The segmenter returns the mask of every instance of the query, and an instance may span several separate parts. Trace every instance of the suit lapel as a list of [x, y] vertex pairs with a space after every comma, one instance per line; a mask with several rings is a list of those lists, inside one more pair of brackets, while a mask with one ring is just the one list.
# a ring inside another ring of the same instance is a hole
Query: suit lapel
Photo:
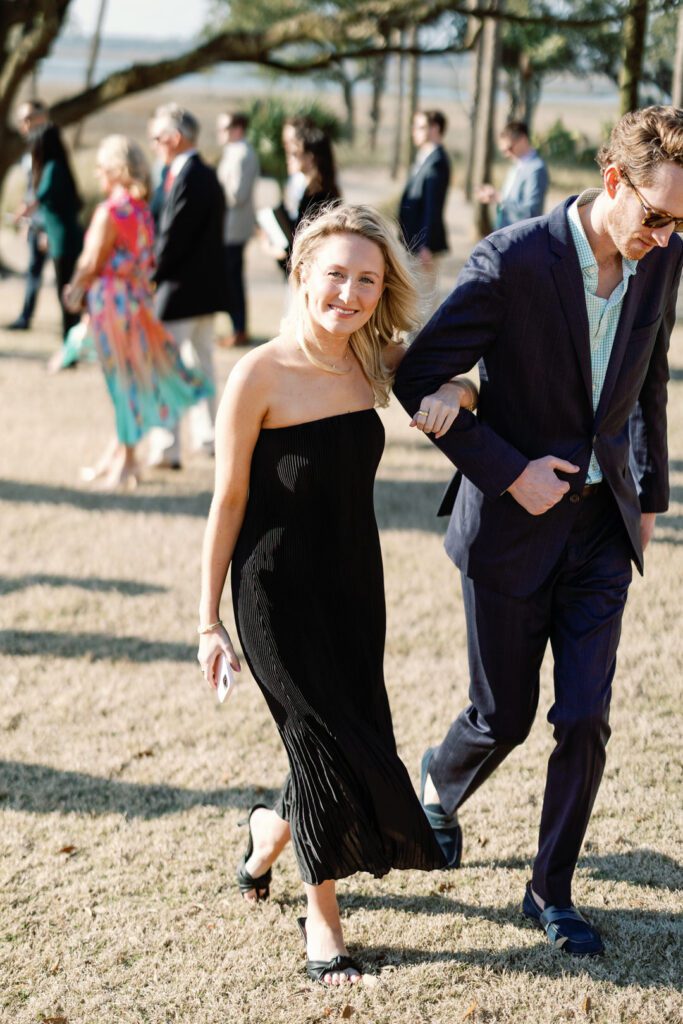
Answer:
[[609, 402], [624, 357], [643, 287], [644, 276], [642, 272], [642, 264], [639, 264], [638, 270], [631, 278], [624, 298], [621, 312], [609, 360], [606, 374], [595, 418], [596, 425], [599, 422]]
[[576, 197], [572, 197], [550, 213], [548, 226], [550, 235], [551, 248], [558, 258], [550, 267], [564, 314], [576, 352], [583, 382], [588, 397], [592, 405], [592, 376], [590, 350], [589, 328], [583, 280], [575, 247], [570, 232], [566, 210]]

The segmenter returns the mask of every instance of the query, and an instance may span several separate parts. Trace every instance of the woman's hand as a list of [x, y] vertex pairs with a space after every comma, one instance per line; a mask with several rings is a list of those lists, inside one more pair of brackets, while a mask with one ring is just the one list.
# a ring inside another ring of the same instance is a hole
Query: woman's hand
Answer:
[[437, 392], [422, 399], [419, 410], [414, 416], [410, 423], [410, 427], [415, 427], [425, 433], [433, 433], [436, 438], [442, 437], [452, 425], [458, 415], [463, 400], [463, 389], [457, 384], [453, 382], [448, 382], [439, 388]]
[[200, 636], [198, 653], [197, 657], [203, 674], [207, 682], [213, 689], [217, 689], [218, 679], [216, 673], [216, 669], [220, 655], [224, 654], [232, 669], [237, 672], [241, 671], [241, 666], [227, 631], [222, 624], [211, 631]]
[[65, 307], [68, 311], [75, 314], [81, 312], [83, 308], [84, 290], [81, 286], [73, 283], [69, 283], [64, 286], [62, 292], [62, 300]]

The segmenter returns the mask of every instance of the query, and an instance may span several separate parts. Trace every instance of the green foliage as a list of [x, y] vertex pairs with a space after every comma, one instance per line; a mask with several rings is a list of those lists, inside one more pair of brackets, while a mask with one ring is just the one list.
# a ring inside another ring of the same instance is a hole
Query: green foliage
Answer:
[[265, 99], [255, 99], [248, 109], [250, 120], [248, 137], [258, 153], [263, 175], [284, 181], [287, 175], [284, 154], [281, 143], [282, 126], [285, 119], [290, 116], [303, 115], [310, 117], [317, 126], [326, 132], [333, 141], [338, 141], [343, 135], [341, 122], [333, 112], [316, 100], [286, 101], [272, 97]]
[[590, 166], [595, 164], [596, 147], [590, 144], [584, 135], [578, 132], [568, 130], [561, 119], [557, 119], [546, 132], [538, 136], [535, 141], [538, 149], [543, 158], [551, 163]]

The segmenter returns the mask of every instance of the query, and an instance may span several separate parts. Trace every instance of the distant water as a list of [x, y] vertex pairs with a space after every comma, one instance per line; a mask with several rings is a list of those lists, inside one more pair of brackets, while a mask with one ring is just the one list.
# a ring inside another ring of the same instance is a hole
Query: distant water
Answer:
[[[311, 78], [281, 75], [276, 78], [251, 63], [222, 63], [204, 71], [175, 79], [184, 91], [197, 92], [216, 91], [258, 93], [272, 92], [276, 81], [278, 92], [338, 93], [339, 85]], [[191, 40], [158, 40], [122, 38], [103, 39], [96, 70], [96, 81], [115, 71], [137, 62], [146, 63], [174, 56], [191, 47]], [[423, 99], [456, 101], [467, 105], [470, 81], [470, 54], [424, 58], [421, 64], [421, 95]], [[54, 86], [63, 86], [73, 89], [83, 84], [90, 42], [88, 38], [71, 35], [59, 39], [50, 56], [41, 63], [39, 81]], [[548, 81], [544, 88], [543, 97], [546, 102], [565, 103], [569, 101], [609, 106], [616, 98], [616, 87], [605, 78], [576, 79], [568, 75], [558, 75]], [[388, 92], [395, 92], [397, 60], [392, 60], [388, 80]], [[369, 83], [363, 82], [356, 87], [359, 94], [367, 94], [370, 88]]]

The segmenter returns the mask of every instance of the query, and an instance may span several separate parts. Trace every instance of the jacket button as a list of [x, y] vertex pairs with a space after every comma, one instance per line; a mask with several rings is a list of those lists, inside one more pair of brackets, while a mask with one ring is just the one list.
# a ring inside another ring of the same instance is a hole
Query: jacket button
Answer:
[[581, 499], [580, 500], [580, 495], [576, 493], [572, 493], [569, 498], [569, 501], [574, 504], [578, 503]]

